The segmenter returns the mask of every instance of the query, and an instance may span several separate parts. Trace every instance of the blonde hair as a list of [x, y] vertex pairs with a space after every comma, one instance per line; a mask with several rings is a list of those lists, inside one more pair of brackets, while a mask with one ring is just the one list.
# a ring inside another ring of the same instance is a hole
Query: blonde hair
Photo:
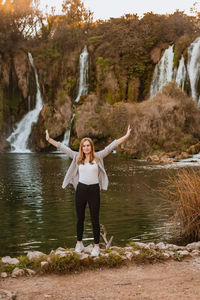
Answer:
[[90, 157], [89, 162], [91, 164], [93, 164], [94, 157], [97, 161], [98, 163], [99, 159], [96, 154], [95, 151], [93, 142], [91, 138], [87, 137], [86, 137], [82, 139], [80, 143], [79, 150], [78, 159], [77, 163], [80, 164], [84, 164], [85, 159], [86, 157], [84, 152], [83, 151], [83, 145], [85, 141], [88, 141], [90, 143], [91, 147]]

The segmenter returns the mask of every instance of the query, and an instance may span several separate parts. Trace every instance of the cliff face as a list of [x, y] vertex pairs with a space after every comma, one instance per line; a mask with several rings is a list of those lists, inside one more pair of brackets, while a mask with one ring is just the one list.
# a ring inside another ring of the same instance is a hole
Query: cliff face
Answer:
[[[79, 40], [71, 47], [64, 47], [64, 40], [49, 41], [41, 42], [33, 47], [27, 47], [25, 51], [20, 50], [0, 55], [0, 152], [8, 151], [10, 147], [6, 140], [13, 130], [16, 123], [30, 110], [34, 108], [37, 90], [34, 73], [27, 56], [27, 49], [30, 48], [39, 77], [39, 81], [44, 103], [37, 124], [33, 125], [28, 145], [32, 151], [44, 151], [50, 149], [44, 138], [45, 129], [49, 130], [50, 136], [58, 140], [62, 140], [73, 113], [75, 113], [71, 134], [71, 145], [74, 149], [78, 149], [80, 139], [86, 136], [92, 137], [98, 149], [107, 144], [111, 140], [124, 134], [130, 122], [134, 132], [128, 141], [121, 148], [121, 153], [135, 157], [142, 157], [152, 153], [173, 151], [179, 149], [183, 150], [190, 145], [196, 142], [199, 137], [199, 113], [194, 101], [190, 99], [175, 86], [168, 88], [168, 92], [158, 95], [154, 100], [149, 100], [149, 90], [154, 68], [164, 51], [173, 40], [175, 44], [175, 59], [174, 64], [176, 65], [182, 54], [187, 58], [187, 48], [194, 38], [194, 34], [188, 35], [188, 25], [178, 33], [172, 30], [170, 34], [166, 33], [164, 37], [160, 38], [159, 32], [171, 26], [177, 29], [177, 25], [157, 25], [162, 20], [150, 14], [140, 21], [135, 17], [113, 20], [109, 22], [93, 26], [84, 37]], [[74, 103], [77, 93], [79, 73], [79, 56], [86, 43], [88, 47], [89, 57], [89, 96], [82, 96], [78, 104]], [[152, 23], [155, 18], [158, 23]]]

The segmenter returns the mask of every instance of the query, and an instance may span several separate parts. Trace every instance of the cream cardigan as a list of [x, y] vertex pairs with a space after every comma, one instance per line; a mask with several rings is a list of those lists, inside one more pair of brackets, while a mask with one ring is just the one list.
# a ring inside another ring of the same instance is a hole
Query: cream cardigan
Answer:
[[[78, 161], [78, 152], [73, 150], [59, 142], [58, 143], [58, 149], [59, 149], [68, 155], [72, 160], [72, 161], [68, 169], [63, 182], [62, 186], [63, 190], [68, 184], [72, 183], [75, 189], [76, 189], [78, 183], [79, 177], [77, 159]], [[99, 171], [98, 176], [99, 181], [100, 189], [105, 190], [107, 190], [108, 186], [108, 178], [105, 170], [104, 165], [103, 159], [113, 151], [118, 145], [117, 140], [114, 140], [114, 141], [102, 150], [95, 153], [99, 157], [99, 162], [97, 163], [99, 167]]]

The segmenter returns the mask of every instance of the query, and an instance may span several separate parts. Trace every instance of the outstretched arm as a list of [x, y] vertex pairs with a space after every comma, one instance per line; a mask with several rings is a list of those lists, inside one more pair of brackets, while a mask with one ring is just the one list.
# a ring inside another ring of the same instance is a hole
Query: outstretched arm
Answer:
[[49, 136], [48, 130], [46, 130], [46, 140], [51, 144], [58, 148], [65, 153], [71, 158], [73, 159], [77, 153], [78, 152], [74, 151], [68, 147], [59, 142], [58, 142], [51, 138]]
[[126, 135], [125, 135], [122, 137], [118, 139], [117, 140], [118, 145], [122, 144], [123, 142], [127, 140], [130, 135], [131, 131], [130, 125], [128, 125], [128, 127]]
[[58, 142], [57, 142], [53, 139], [49, 137], [49, 135], [48, 130], [45, 131], [46, 135], [46, 140], [51, 144], [58, 148]]

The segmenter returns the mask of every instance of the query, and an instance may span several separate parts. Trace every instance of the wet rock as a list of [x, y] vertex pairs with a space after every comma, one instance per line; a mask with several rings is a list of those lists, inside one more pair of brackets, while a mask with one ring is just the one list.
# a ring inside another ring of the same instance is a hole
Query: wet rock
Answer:
[[12, 278], [21, 276], [25, 275], [25, 271], [22, 269], [16, 267], [12, 272], [11, 277], [14, 277]]
[[31, 260], [37, 259], [41, 257], [47, 255], [39, 251], [29, 251], [27, 255], [28, 259]]
[[15, 258], [11, 258], [10, 256], [5, 256], [7, 257], [3, 257], [2, 260], [3, 263], [11, 265], [15, 265], [19, 264], [19, 260]]
[[34, 270], [30, 269], [26, 269], [27, 272], [29, 276], [34, 276], [36, 273]]
[[[6, 272], [1, 272], [0, 277], [2, 278], [6, 278], [8, 276]], [[0, 299], [1, 299], [1, 298], [0, 297]]]
[[8, 300], [12, 300], [16, 299], [16, 292], [12, 292], [7, 290], [1, 289], [0, 290], [0, 299]]

